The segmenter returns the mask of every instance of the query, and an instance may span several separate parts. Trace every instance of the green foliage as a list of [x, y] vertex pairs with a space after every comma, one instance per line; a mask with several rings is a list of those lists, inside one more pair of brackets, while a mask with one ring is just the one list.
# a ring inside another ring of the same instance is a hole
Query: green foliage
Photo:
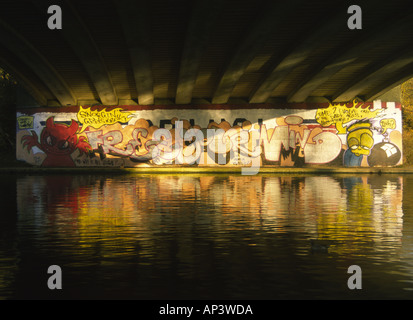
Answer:
[[15, 147], [15, 130], [16, 104], [16, 97], [15, 90], [17, 83], [12, 76], [0, 68], [0, 150], [3, 152], [12, 151]]
[[413, 79], [410, 79], [401, 85], [401, 102], [403, 106], [403, 145], [404, 163], [408, 165], [413, 165]]

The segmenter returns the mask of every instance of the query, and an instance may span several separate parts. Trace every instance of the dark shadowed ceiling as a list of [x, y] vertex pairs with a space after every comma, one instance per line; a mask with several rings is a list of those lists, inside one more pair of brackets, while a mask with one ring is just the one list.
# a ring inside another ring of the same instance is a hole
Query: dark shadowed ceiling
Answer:
[[[86, 0], [80, 1], [0, 0], [0, 66], [12, 73], [40, 105], [73, 105], [95, 103], [106, 105], [138, 104], [142, 105], [163, 104], [215, 104], [328, 101], [333, 102], [351, 101], [355, 98], [371, 100], [413, 76], [413, 13], [411, 1], [319, 1], [297, 0], [270, 1], [214, 0], [205, 1], [171, 0], [138, 1], [134, 0]], [[50, 16], [47, 12], [48, 6], [57, 4], [62, 8], [63, 29], [51, 31], [46, 24]], [[362, 30], [350, 30], [347, 25], [349, 5], [358, 4], [362, 10]]]

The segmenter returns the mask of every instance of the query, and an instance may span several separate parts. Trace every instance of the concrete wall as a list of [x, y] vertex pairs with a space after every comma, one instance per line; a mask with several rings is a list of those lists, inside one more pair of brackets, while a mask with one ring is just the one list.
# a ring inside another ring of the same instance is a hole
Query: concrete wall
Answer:
[[97, 166], [127, 167], [154, 166], [241, 166], [245, 167], [280, 166], [395, 166], [402, 163], [402, 124], [401, 107], [399, 103], [376, 101], [373, 102], [341, 104], [337, 105], [321, 104], [311, 110], [308, 105], [290, 105], [280, 109], [272, 106], [242, 106], [230, 109], [224, 106], [213, 106], [194, 109], [189, 108], [124, 106], [118, 107], [87, 106], [47, 109], [34, 108], [20, 109], [17, 113], [17, 158], [33, 165], [46, 167]]

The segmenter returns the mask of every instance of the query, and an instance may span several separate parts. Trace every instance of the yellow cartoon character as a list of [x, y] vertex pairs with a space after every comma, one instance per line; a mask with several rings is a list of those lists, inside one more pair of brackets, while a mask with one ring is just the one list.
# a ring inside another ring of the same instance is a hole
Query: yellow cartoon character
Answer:
[[374, 144], [373, 133], [371, 129], [371, 124], [367, 121], [360, 121], [355, 123], [348, 127], [347, 132], [347, 142], [348, 148], [344, 154], [344, 166], [360, 166], [362, 162], [364, 156], [368, 156], [370, 153], [370, 151]]

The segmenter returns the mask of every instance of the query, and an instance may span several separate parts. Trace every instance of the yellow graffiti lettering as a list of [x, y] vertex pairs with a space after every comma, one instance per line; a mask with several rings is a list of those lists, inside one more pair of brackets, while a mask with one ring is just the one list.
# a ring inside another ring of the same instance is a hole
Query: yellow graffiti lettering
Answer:
[[386, 133], [387, 129], [395, 129], [396, 127], [396, 123], [395, 119], [389, 118], [391, 119], [382, 119], [380, 122], [380, 124], [383, 130], [382, 134]]
[[21, 116], [17, 118], [17, 122], [18, 122], [19, 129], [29, 129], [33, 128], [33, 123], [34, 117], [32, 116]]
[[132, 112], [125, 112], [120, 108], [116, 108], [106, 112], [106, 108], [100, 111], [96, 110], [91, 110], [91, 108], [83, 108], [81, 105], [77, 115], [78, 121], [83, 125], [79, 133], [82, 133], [88, 127], [92, 127], [98, 130], [101, 126], [106, 125], [114, 124], [119, 122], [122, 123], [126, 123], [129, 121], [129, 117], [132, 116]]
[[374, 118], [378, 116], [382, 111], [381, 109], [373, 110], [369, 108], [365, 108], [357, 107], [355, 102], [353, 102], [351, 107], [342, 104], [338, 104], [334, 105], [330, 104], [327, 108], [322, 109], [318, 109], [316, 113], [316, 121], [324, 127], [335, 125], [337, 130], [337, 134], [346, 134], [346, 128], [342, 125], [352, 120], [358, 120]]

